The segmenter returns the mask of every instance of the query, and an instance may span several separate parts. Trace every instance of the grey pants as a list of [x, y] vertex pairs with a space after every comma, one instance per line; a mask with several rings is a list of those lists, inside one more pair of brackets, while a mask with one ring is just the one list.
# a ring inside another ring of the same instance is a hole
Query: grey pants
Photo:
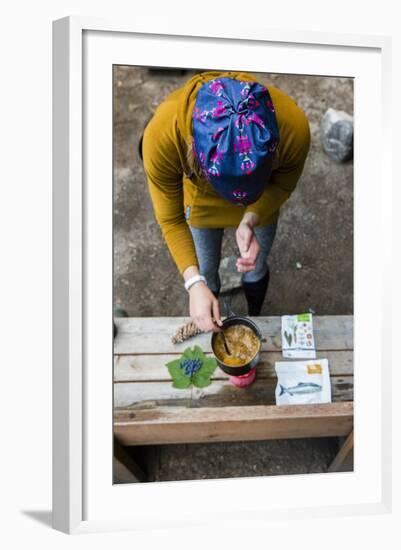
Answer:
[[[206, 278], [208, 287], [217, 294], [220, 290], [221, 284], [218, 271], [221, 255], [221, 248], [224, 231], [224, 228], [198, 228], [190, 226], [190, 228], [193, 238], [200, 269], [200, 273]], [[277, 222], [266, 226], [254, 228], [254, 232], [260, 246], [260, 251], [256, 261], [256, 267], [254, 270], [244, 273], [242, 277], [243, 282], [252, 283], [261, 280], [266, 274], [269, 269], [267, 258], [270, 252], [276, 232], [277, 226]]]

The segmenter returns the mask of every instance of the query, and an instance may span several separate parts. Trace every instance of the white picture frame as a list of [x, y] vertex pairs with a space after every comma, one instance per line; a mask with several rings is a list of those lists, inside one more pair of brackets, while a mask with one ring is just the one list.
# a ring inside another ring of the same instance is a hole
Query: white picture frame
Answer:
[[[180, 523], [196, 526], [199, 509], [212, 499], [220, 510], [219, 521], [229, 521], [238, 488], [246, 496], [252, 495], [252, 504], [243, 507], [243, 520], [265, 521], [266, 513], [270, 519], [390, 513], [391, 507], [391, 434], [385, 428], [391, 424], [391, 397], [385, 390], [391, 379], [391, 358], [386, 339], [390, 332], [383, 306], [390, 303], [388, 279], [390, 244], [381, 238], [389, 229], [382, 198], [391, 195], [388, 131], [390, 126], [391, 40], [387, 37], [280, 31], [261, 28], [204, 31], [194, 28], [189, 32], [169, 25], [169, 31], [134, 23], [78, 17], [69, 17], [54, 22], [53, 37], [53, 428], [53, 527], [68, 533], [178, 525], [165, 504], [196, 495], [196, 506], [180, 517]], [[355, 184], [356, 188], [355, 227], [355, 274], [356, 286], [355, 307], [356, 411], [355, 472], [344, 474], [265, 478], [113, 486], [111, 464], [112, 390], [111, 375], [112, 332], [110, 251], [111, 171], [107, 173], [111, 152], [111, 112], [103, 113], [96, 129], [97, 138], [88, 141], [94, 116], [110, 99], [110, 90], [104, 86], [110, 64], [187, 66], [184, 44], [193, 47], [192, 56], [200, 58], [191, 65], [211, 68], [211, 52], [233, 52], [227, 68], [272, 72], [302, 72], [310, 68], [309, 74], [355, 77]], [[366, 133], [370, 130], [382, 138], [375, 165], [364, 166], [360, 161], [367, 151]], [[375, 251], [375, 263], [369, 271], [369, 283], [360, 275], [370, 262], [363, 244], [367, 238]], [[276, 63], [260, 65], [261, 53], [265, 48], [274, 53], [274, 60], [284, 59], [281, 67]], [[92, 78], [101, 81], [96, 99], [88, 104], [87, 88]], [[365, 213], [373, 208], [377, 209], [380, 220], [374, 232]], [[242, 61], [238, 68], [238, 55], [245, 51], [256, 52], [254, 60]], [[372, 450], [365, 462], [361, 460], [369, 446], [365, 422], [369, 422]], [[259, 496], [264, 486], [276, 500], [267, 503]], [[366, 120], [367, 103], [374, 100], [376, 105], [370, 120]], [[359, 182], [363, 179], [367, 190], [362, 209]], [[97, 195], [86, 183], [95, 177], [98, 183]], [[279, 495], [291, 493], [291, 505]], [[373, 326], [366, 322], [366, 315], [374, 315]], [[335, 70], [336, 59], [342, 59], [342, 69]], [[94, 348], [95, 338], [102, 342], [101, 349]], [[363, 341], [369, 342], [369, 355], [363, 348]], [[147, 48], [138, 48], [138, 40], [145, 41]], [[99, 155], [99, 166], [92, 162], [94, 154]], [[366, 89], [369, 69], [371, 89]], [[367, 367], [362, 371], [358, 366], [363, 360]], [[96, 379], [93, 375], [93, 364], [97, 364]], [[95, 232], [103, 246], [96, 245]], [[94, 423], [94, 410], [97, 416], [98, 430]], [[95, 270], [102, 275], [94, 279]], [[99, 461], [92, 460], [96, 451]]]

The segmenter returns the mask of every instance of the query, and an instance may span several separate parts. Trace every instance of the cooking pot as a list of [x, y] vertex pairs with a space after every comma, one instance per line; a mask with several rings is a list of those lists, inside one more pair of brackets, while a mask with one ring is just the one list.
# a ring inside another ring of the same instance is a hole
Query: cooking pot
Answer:
[[218, 357], [215, 351], [215, 344], [218, 332], [213, 332], [211, 339], [211, 347], [219, 366], [223, 371], [231, 376], [240, 376], [246, 374], [258, 364], [260, 359], [261, 342], [266, 340], [262, 339], [262, 335], [256, 323], [248, 317], [236, 315], [231, 308], [231, 297], [224, 297], [224, 303], [226, 311], [226, 319], [223, 320], [222, 330], [223, 330], [231, 326], [238, 325], [244, 325], [251, 329], [257, 337], [259, 341], [259, 347], [257, 352], [250, 361], [239, 366], [232, 366], [225, 363]]

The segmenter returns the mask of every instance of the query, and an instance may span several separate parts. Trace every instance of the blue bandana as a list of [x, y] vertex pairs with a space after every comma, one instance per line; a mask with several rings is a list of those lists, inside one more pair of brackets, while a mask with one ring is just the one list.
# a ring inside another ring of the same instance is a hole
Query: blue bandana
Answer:
[[228, 77], [222, 77], [204, 83], [198, 91], [192, 116], [194, 154], [201, 168], [203, 175], [222, 197], [241, 206], [255, 202], [260, 197], [269, 181], [274, 156], [279, 140], [279, 133], [273, 104], [268, 90], [257, 82], [244, 82]]

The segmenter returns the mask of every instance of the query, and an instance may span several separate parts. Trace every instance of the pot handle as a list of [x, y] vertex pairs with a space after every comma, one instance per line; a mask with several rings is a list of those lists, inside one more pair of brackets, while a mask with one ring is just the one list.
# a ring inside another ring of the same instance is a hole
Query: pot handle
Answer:
[[[231, 309], [232, 295], [228, 294], [223, 296], [223, 300], [226, 316], [227, 319], [233, 317], [237, 316], [237, 314]], [[268, 340], [267, 339], [263, 337], [259, 339], [262, 340], [260, 341], [264, 343]]]
[[228, 318], [236, 316], [236, 315], [231, 308], [232, 295], [230, 294], [228, 294], [223, 297], [223, 300], [226, 316]]

